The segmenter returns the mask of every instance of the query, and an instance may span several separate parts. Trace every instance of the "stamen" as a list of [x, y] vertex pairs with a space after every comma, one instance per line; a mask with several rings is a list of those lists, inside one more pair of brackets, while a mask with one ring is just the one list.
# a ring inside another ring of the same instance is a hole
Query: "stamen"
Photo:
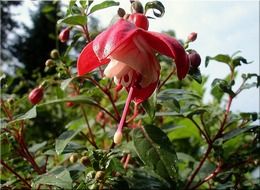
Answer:
[[122, 115], [121, 119], [116, 132], [114, 136], [114, 142], [115, 144], [119, 144], [121, 143], [122, 135], [122, 131], [125, 121], [127, 113], [129, 109], [129, 106], [131, 102], [134, 89], [132, 85], [131, 85], [125, 105]]

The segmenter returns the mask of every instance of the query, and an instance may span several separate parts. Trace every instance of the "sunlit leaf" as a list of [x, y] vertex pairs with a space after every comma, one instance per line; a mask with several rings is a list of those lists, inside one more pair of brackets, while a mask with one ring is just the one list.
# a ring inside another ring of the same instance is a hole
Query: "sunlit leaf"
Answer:
[[56, 23], [59, 24], [64, 23], [70, 25], [86, 25], [87, 21], [87, 17], [86, 16], [78, 15], [71, 15], [64, 18], [65, 19], [61, 19]]
[[107, 8], [113, 6], [117, 6], [121, 3], [113, 1], [107, 1], [109, 0], [105, 1], [99, 4], [95, 5], [90, 9], [89, 14], [93, 13], [93, 12]]

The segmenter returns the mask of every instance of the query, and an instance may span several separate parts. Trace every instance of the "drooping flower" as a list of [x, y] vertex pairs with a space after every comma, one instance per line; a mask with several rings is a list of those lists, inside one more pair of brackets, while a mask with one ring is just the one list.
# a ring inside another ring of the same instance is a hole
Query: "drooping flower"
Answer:
[[176, 39], [165, 34], [147, 31], [148, 27], [148, 19], [142, 14], [136, 13], [129, 16], [130, 20], [121, 19], [99, 35], [83, 49], [78, 59], [77, 66], [79, 75], [83, 75], [100, 66], [107, 64], [103, 74], [107, 77], [114, 78], [115, 84], [120, 84], [126, 88], [128, 92], [128, 96], [124, 111], [116, 134], [115, 136], [121, 136], [121, 129], [124, 123], [129, 104], [133, 99], [136, 103], [140, 103], [147, 99], [154, 91], [158, 83], [160, 72], [160, 65], [156, 57], [156, 52], [167, 56], [173, 58], [177, 69], [177, 75], [179, 79], [183, 79], [189, 70], [189, 59], [183, 47]]

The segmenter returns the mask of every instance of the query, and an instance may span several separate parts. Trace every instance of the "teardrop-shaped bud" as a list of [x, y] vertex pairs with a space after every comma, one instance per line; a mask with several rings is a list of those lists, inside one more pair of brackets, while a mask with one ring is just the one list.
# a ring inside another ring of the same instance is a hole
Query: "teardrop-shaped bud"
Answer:
[[135, 14], [131, 14], [128, 19], [131, 23], [135, 24], [136, 26], [145, 30], [148, 30], [149, 26], [149, 22], [146, 16], [140, 13], [133, 13]]
[[200, 66], [201, 62], [201, 58], [199, 54], [194, 50], [192, 50], [188, 56], [190, 61], [191, 67], [196, 68], [198, 68]]
[[192, 42], [196, 40], [197, 38], [197, 33], [195, 32], [191, 32], [193, 33], [190, 33], [187, 40], [190, 42]]
[[43, 90], [44, 91], [42, 87], [38, 87], [34, 89], [30, 92], [30, 93], [28, 97], [29, 101], [33, 104], [34, 104], [34, 105], [38, 103], [42, 100], [44, 94]]
[[123, 135], [121, 131], [116, 131], [116, 133], [114, 135], [114, 139], [113, 139], [115, 144], [120, 144], [122, 140]]
[[69, 38], [70, 32], [70, 28], [68, 27], [64, 29], [60, 32], [59, 37], [60, 41], [63, 43], [67, 42]]

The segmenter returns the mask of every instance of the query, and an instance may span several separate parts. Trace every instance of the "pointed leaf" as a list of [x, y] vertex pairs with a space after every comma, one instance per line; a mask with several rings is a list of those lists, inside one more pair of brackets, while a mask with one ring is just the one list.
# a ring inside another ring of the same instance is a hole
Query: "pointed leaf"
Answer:
[[71, 179], [69, 171], [66, 169], [62, 167], [59, 167], [55, 168], [51, 171], [43, 175], [37, 176], [35, 180], [34, 181], [33, 186], [34, 188], [32, 189], [36, 189], [36, 186], [40, 184], [42, 184], [54, 186], [64, 189], [72, 189], [72, 179]]
[[68, 24], [71, 25], [86, 25], [87, 21], [87, 17], [86, 16], [78, 15], [71, 15], [67, 17], [66, 17], [63, 19], [58, 20], [57, 24], [60, 25], [62, 23]]
[[155, 126], [151, 125], [146, 126], [134, 129], [133, 134], [133, 140], [136, 151], [141, 160], [145, 163], [145, 165], [149, 167], [155, 171], [159, 175], [165, 179], [169, 181], [176, 182], [177, 180], [177, 169], [176, 165], [177, 157], [173, 146], [165, 133], [159, 128]]
[[214, 57], [206, 56], [205, 62], [205, 66], [207, 67], [209, 63], [210, 60], [215, 60], [215, 61], [224, 63], [229, 64], [231, 61], [231, 57], [228, 55], [223, 54], [219, 54]]
[[113, 1], [112, 1], [105, 1], [101, 3], [93, 6], [90, 10], [89, 14], [90, 14], [96, 11], [107, 8], [113, 6], [117, 6], [121, 3]]

